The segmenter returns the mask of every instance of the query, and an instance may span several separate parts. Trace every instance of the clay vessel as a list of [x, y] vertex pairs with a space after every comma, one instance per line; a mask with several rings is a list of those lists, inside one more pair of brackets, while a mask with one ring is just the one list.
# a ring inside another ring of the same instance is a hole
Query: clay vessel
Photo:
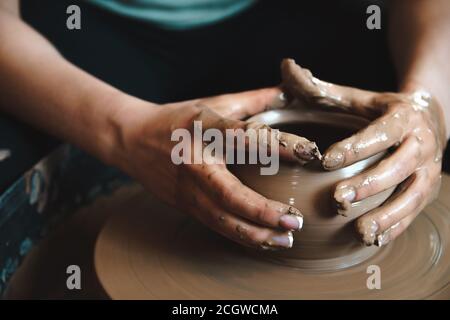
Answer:
[[[383, 203], [391, 194], [395, 188], [391, 188], [378, 194], [353, 204], [346, 217], [338, 214], [336, 205], [332, 197], [335, 185], [341, 180], [355, 175], [374, 165], [384, 157], [386, 153], [380, 153], [336, 171], [327, 171], [322, 168], [320, 161], [314, 161], [303, 167], [296, 164], [280, 162], [280, 169], [276, 175], [268, 176], [260, 175], [260, 165], [233, 165], [228, 168], [246, 185], [268, 198], [292, 205], [300, 210], [305, 218], [302, 230], [294, 233], [294, 244], [292, 249], [277, 251], [265, 251], [257, 254], [279, 263], [313, 271], [331, 271], [352, 266], [361, 262], [376, 254], [379, 248], [374, 246], [368, 247], [362, 244], [354, 228], [354, 219]], [[266, 123], [272, 127], [303, 136], [317, 143], [322, 154], [329, 145], [351, 135], [368, 124], [367, 120], [356, 116], [332, 112], [286, 109], [284, 110], [273, 110], [256, 115], [248, 120]]]

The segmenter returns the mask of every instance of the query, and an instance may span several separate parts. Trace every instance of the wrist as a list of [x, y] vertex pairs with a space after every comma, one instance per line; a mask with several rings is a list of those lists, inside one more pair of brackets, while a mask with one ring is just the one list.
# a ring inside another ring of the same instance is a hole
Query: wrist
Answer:
[[107, 164], [118, 168], [128, 173], [130, 171], [128, 167], [130, 163], [129, 159], [130, 147], [132, 143], [133, 132], [140, 124], [143, 120], [153, 116], [157, 105], [123, 93], [120, 93], [110, 98], [111, 105], [111, 109], [107, 117], [106, 125], [102, 131], [101, 136], [102, 143], [100, 159]]
[[118, 152], [120, 141], [120, 130], [116, 114], [118, 113], [120, 106], [126, 95], [118, 90], [111, 88], [111, 90], [104, 91], [100, 94], [95, 94], [89, 98], [87, 103], [89, 112], [89, 122], [84, 126], [90, 133], [84, 137], [87, 141], [79, 143], [81, 147], [108, 165], [116, 166], [115, 156]]

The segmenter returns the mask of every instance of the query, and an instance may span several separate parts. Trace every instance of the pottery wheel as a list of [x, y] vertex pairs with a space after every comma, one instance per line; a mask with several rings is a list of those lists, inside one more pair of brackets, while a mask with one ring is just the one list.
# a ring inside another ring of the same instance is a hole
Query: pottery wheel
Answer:
[[[108, 295], [114, 299], [450, 299], [450, 198], [450, 177], [444, 175], [440, 197], [425, 209], [399, 238], [379, 250], [374, 256], [360, 264], [343, 270], [322, 273], [310, 272], [267, 260], [260, 254], [253, 254], [202, 226], [191, 218], [161, 204], [139, 188], [135, 188], [134, 196], [126, 198], [121, 203], [123, 213], [112, 216], [98, 237], [95, 252], [95, 264], [98, 277]], [[369, 265], [379, 266], [381, 273], [381, 289], [367, 289], [367, 279], [372, 275], [366, 271]]]

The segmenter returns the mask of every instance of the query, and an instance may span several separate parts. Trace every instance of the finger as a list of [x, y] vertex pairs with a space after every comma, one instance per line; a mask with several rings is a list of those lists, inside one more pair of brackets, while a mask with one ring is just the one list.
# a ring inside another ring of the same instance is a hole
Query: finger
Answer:
[[341, 86], [322, 81], [314, 77], [310, 71], [297, 65], [293, 59], [284, 59], [281, 64], [282, 82], [282, 88], [288, 95], [302, 101], [328, 107], [336, 107], [343, 110], [361, 115], [366, 117], [373, 118], [381, 114], [377, 105], [371, 103], [375, 97], [376, 93], [349, 87]]
[[393, 226], [409, 215], [413, 215], [418, 213], [426, 206], [428, 198], [427, 193], [430, 191], [423, 185], [426, 181], [424, 175], [415, 173], [402, 184], [398, 193], [382, 206], [364, 215], [357, 220], [357, 229], [366, 244], [371, 245], [377, 241], [377, 237], [389, 228]]
[[395, 152], [389, 157], [383, 160], [375, 167], [363, 173], [340, 182], [337, 186], [334, 194], [334, 198], [340, 205], [344, 209], [350, 207], [351, 202], [358, 201], [379, 193], [392, 187], [399, 184], [410, 176], [422, 162], [422, 155], [420, 144], [416, 138], [412, 137], [408, 137]]
[[224, 167], [218, 166], [203, 166], [204, 173], [199, 173], [195, 175], [199, 181], [199, 183], [205, 191], [215, 198], [218, 205], [226, 210], [260, 225], [276, 228], [282, 228], [288, 230], [300, 230], [303, 225], [303, 216], [297, 208], [275, 201], [267, 199], [244, 185]]
[[[264, 146], [268, 150], [281, 153], [278, 154], [284, 159], [298, 162], [303, 164], [315, 159], [321, 159], [321, 155], [316, 144], [305, 138], [290, 134], [277, 131], [264, 124], [252, 122], [248, 122], [222, 117], [207, 106], [199, 106], [198, 108], [200, 111], [196, 118], [197, 121], [201, 121], [203, 129], [216, 129], [220, 130], [225, 138], [231, 134], [237, 137], [238, 141], [232, 138], [233, 148], [242, 144], [238, 140], [241, 139], [242, 143], [246, 148], [253, 147], [253, 151], [260, 147]], [[249, 144], [252, 141], [250, 137], [254, 137], [254, 145]], [[278, 144], [273, 146], [272, 143]]]
[[[380, 247], [385, 245], [397, 238], [401, 234], [405, 231], [414, 220], [419, 214], [423, 208], [414, 212], [413, 212], [402, 219], [379, 234], [377, 236], [374, 244]], [[433, 189], [429, 194], [427, 204], [437, 198], [440, 189], [441, 183], [441, 177], [439, 174], [437, 181], [434, 185]]]
[[200, 103], [208, 106], [223, 117], [237, 120], [238, 119], [243, 119], [267, 110], [275, 109], [284, 107], [286, 103], [286, 100], [280, 88], [276, 87], [267, 88], [231, 94], [228, 94], [201, 100]]
[[407, 228], [418, 215], [418, 214], [422, 211], [418, 210], [413, 213], [407, 216], [377, 236], [374, 242], [375, 245], [379, 247], [386, 245], [390, 242], [396, 238], [407, 229]]
[[291, 231], [280, 231], [256, 225], [230, 213], [217, 206], [214, 201], [199, 188], [194, 187], [197, 202], [192, 204], [188, 209], [199, 220], [213, 230], [221, 234], [229, 239], [246, 246], [264, 249], [272, 249], [291, 248], [293, 244], [293, 235]]
[[[273, 150], [271, 143], [277, 143], [279, 147], [274, 150], [279, 152], [279, 156], [284, 160], [295, 161], [303, 165], [315, 159], [321, 160], [322, 156], [315, 142], [313, 142], [303, 137], [277, 130], [275, 131], [268, 126], [263, 124], [252, 122], [248, 122], [246, 126], [247, 133], [253, 129], [253, 132], [259, 133], [257, 141], [260, 143], [263, 137], [264, 142], [268, 142], [267, 147]], [[261, 131], [263, 130], [267, 130], [267, 134]]]
[[355, 162], [365, 159], [390, 147], [402, 141], [408, 129], [408, 121], [407, 116], [396, 114], [387, 114], [372, 122], [369, 126], [350, 137], [336, 143], [329, 147], [323, 156], [322, 163], [323, 167], [328, 170], [335, 170], [352, 164]]

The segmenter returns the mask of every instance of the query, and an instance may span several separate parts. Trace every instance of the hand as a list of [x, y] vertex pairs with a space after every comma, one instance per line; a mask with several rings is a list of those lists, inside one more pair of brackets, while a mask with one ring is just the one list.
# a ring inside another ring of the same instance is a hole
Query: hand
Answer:
[[[271, 88], [241, 93], [157, 106], [131, 97], [119, 102], [122, 106], [116, 117], [120, 126], [120, 153], [122, 158], [117, 165], [140, 182], [152, 193], [167, 203], [193, 216], [217, 232], [239, 243], [249, 246], [264, 248], [288, 248], [292, 246], [293, 238], [291, 231], [300, 229], [302, 225], [302, 215], [297, 209], [285, 204], [265, 198], [245, 186], [229, 172], [224, 163], [210, 164], [188, 164], [174, 165], [171, 159], [171, 150], [176, 143], [171, 141], [172, 130], [179, 128], [192, 129], [194, 120], [202, 121], [203, 129], [216, 128], [223, 132], [227, 129], [240, 129], [259, 128], [259, 125], [239, 120], [268, 109], [285, 104], [283, 96], [278, 88]], [[290, 134], [281, 133], [277, 136], [280, 141], [280, 152], [285, 158], [305, 161], [319, 156], [315, 145], [307, 140]]]
[[377, 93], [326, 83], [312, 76], [309, 70], [303, 69], [292, 60], [287, 59], [282, 62], [283, 83], [285, 91], [293, 97], [308, 103], [353, 113], [374, 120], [369, 126], [352, 136], [331, 146], [326, 152], [322, 160], [323, 167], [328, 170], [339, 169], [392, 147], [396, 150], [376, 166], [358, 175], [340, 182], [336, 187], [334, 197], [344, 214], [352, 202], [361, 200], [398, 184], [397, 192], [384, 204], [359, 218], [356, 225], [358, 231], [367, 245], [383, 245], [394, 239], [404, 231], [425, 206], [437, 196], [440, 187], [442, 156], [446, 141], [444, 119], [441, 107], [426, 91], [418, 89], [410, 92], [396, 93]]

